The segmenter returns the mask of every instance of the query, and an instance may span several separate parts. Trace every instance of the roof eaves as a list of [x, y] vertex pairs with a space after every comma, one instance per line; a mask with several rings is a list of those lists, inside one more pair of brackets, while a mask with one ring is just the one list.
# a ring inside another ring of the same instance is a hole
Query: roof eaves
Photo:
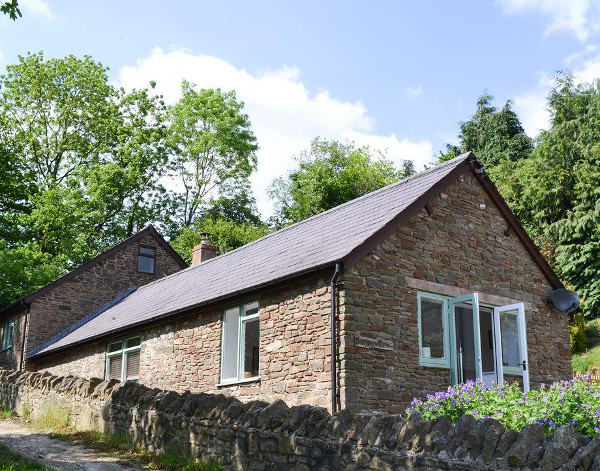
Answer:
[[[80, 345], [110, 337], [144, 326], [166, 320], [175, 316], [183, 314], [201, 308], [205, 308], [211, 305], [221, 303], [235, 297], [248, 294], [260, 289], [296, 278], [308, 275], [339, 263], [343, 263], [342, 260], [335, 260], [289, 276], [276, 279], [218, 297], [156, 316], [136, 323], [132, 323], [117, 329], [106, 331], [94, 336], [88, 337], [52, 350], [41, 351], [39, 346], [34, 356], [38, 357], [53, 355]], [[73, 329], [60, 338], [62, 338], [77, 329]], [[109, 309], [108, 308], [97, 314], [94, 317]], [[56, 339], [51, 343], [55, 343], [61, 339]], [[149, 286], [144, 284], [140, 289]], [[29, 357], [33, 357], [34, 353], [32, 352]], [[48, 348], [49, 345], [43, 348]]]

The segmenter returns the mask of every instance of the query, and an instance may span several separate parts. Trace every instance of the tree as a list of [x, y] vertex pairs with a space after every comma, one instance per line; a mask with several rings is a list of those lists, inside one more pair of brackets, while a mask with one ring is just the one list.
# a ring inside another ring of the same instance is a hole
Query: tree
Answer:
[[251, 130], [249, 117], [243, 113], [243, 102], [237, 102], [235, 92], [225, 93], [218, 89], [202, 89], [196, 92], [194, 84], [182, 81], [182, 97], [169, 111], [170, 126], [169, 133], [169, 143], [172, 149], [170, 165], [174, 176], [182, 183], [184, 191], [175, 194], [174, 203], [177, 225], [181, 227], [189, 226], [195, 220], [207, 198], [216, 193], [224, 186], [245, 182], [257, 165], [256, 154], [256, 139]]
[[0, 4], [0, 11], [3, 13], [8, 15], [10, 19], [15, 20], [23, 15], [22, 14], [18, 6], [18, 0], [10, 0]]
[[[6, 73], [0, 77], [0, 241], [4, 251], [16, 250], [16, 256], [37, 263], [51, 260], [52, 264], [47, 263], [49, 276], [75, 267], [158, 218], [163, 205], [165, 191], [158, 183], [166, 163], [165, 126], [166, 109], [158, 97], [152, 97], [147, 90], [135, 90], [129, 93], [108, 84], [107, 69], [87, 56], [81, 59], [71, 56], [46, 61], [41, 53], [20, 57], [17, 64], [7, 66]], [[41, 280], [46, 278], [37, 275], [20, 277], [26, 280]], [[0, 275], [5, 277], [16, 272], [6, 269]]]
[[550, 258], [563, 280], [574, 288], [585, 300], [583, 311], [586, 317], [597, 317], [600, 312], [600, 82], [577, 84], [571, 75], [559, 75], [548, 98], [548, 103], [551, 114], [551, 128], [539, 135], [533, 157], [515, 171], [510, 181], [519, 181], [520, 200], [516, 207], [518, 212], [527, 215], [531, 225], [543, 241]]
[[405, 161], [402, 169], [398, 170], [391, 161], [385, 159], [381, 153], [372, 151], [367, 147], [357, 147], [351, 142], [342, 143], [334, 140], [330, 141], [316, 137], [312, 142], [310, 149], [302, 152], [296, 159], [299, 165], [298, 169], [291, 172], [286, 178], [280, 177], [273, 182], [269, 191], [270, 196], [275, 202], [276, 211], [275, 224], [281, 226], [302, 220], [404, 178], [414, 173], [414, 168], [411, 161]]
[[511, 101], [507, 101], [500, 111], [492, 105], [493, 97], [486, 93], [477, 100], [477, 111], [470, 119], [460, 124], [459, 145], [455, 146], [447, 144], [445, 152], [440, 152], [439, 161], [448, 160], [464, 152], [473, 151], [481, 163], [487, 167], [491, 167], [507, 161], [517, 161], [530, 156], [533, 149], [533, 140], [526, 135], [517, 115], [511, 108]]

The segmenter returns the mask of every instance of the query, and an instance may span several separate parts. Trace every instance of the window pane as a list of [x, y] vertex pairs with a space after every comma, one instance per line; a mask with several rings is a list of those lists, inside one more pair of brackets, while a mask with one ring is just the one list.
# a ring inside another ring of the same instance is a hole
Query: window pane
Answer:
[[115, 355], [117, 356], [108, 357], [109, 365], [109, 379], [116, 379], [121, 380], [122, 368], [122, 355]]
[[140, 352], [140, 350], [135, 350], [137, 351], [128, 352], [126, 358], [126, 379], [128, 380], [133, 379], [137, 379], [139, 376]]
[[118, 351], [122, 349], [122, 342], [118, 341], [120, 342], [117, 342], [109, 344], [108, 348], [108, 352], [110, 353]]
[[138, 257], [138, 271], [146, 273], [154, 273], [155, 260], [153, 257], [139, 256]]
[[237, 308], [226, 310], [224, 316], [224, 339], [222, 347], [222, 380], [237, 379], [238, 373], [238, 345], [239, 323], [239, 309]]
[[154, 256], [155, 254], [155, 250], [152, 248], [144, 247], [140, 247], [139, 249], [139, 253], [141, 254]]
[[249, 316], [258, 313], [259, 308], [258, 303], [259, 302], [254, 302], [244, 306], [244, 316]]
[[443, 326], [443, 301], [434, 299], [421, 298], [421, 333], [422, 343], [421, 358], [427, 358], [440, 359], [444, 358], [444, 348], [443, 339], [444, 335]]
[[244, 360], [243, 371], [244, 378], [249, 378], [258, 376], [259, 372], [259, 319], [248, 321], [243, 323], [243, 340], [244, 344], [243, 359]]
[[135, 337], [137, 338], [127, 339], [126, 342], [126, 348], [131, 348], [140, 345], [141, 341], [140, 337]]
[[521, 357], [520, 350], [517, 311], [505, 312], [500, 313], [500, 321], [502, 345], [502, 356], [503, 366], [512, 367], [517, 367], [521, 366]]

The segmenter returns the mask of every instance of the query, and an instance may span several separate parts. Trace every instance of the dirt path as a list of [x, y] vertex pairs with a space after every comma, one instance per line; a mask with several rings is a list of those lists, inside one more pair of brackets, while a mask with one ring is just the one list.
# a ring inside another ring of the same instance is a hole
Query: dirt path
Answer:
[[45, 435], [39, 433], [18, 420], [7, 419], [9, 420], [0, 420], [0, 441], [25, 458], [37, 461], [57, 470], [64, 471], [139, 471], [145, 468], [134, 464], [126, 463], [116, 458], [96, 453], [91, 449], [81, 445], [71, 443], [58, 439], [52, 439]]

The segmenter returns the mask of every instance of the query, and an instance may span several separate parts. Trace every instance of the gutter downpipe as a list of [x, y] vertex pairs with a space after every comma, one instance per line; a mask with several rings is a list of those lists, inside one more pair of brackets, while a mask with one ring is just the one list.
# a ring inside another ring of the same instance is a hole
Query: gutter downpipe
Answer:
[[25, 367], [24, 363], [25, 359], [25, 350], [26, 338], [28, 330], [28, 326], [30, 310], [31, 303], [25, 303], [23, 300], [22, 303], [25, 308], [25, 314], [24, 319], [22, 336], [21, 345], [21, 353], [20, 357], [19, 371], [23, 371]]
[[339, 398], [337, 380], [337, 301], [337, 281], [341, 272], [341, 264], [336, 262], [334, 273], [331, 282], [331, 360], [332, 358], [331, 366], [332, 404], [332, 414], [338, 413], [338, 402]]

